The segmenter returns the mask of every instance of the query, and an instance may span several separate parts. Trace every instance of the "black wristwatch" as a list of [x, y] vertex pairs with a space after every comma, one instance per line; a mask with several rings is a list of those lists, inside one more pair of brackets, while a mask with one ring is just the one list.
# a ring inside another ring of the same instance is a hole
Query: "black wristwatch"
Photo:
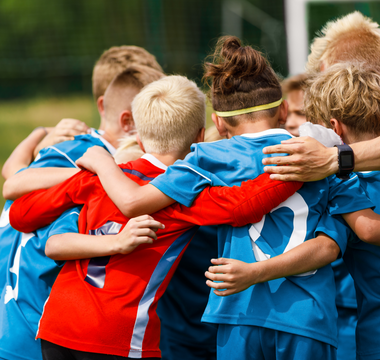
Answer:
[[337, 174], [337, 177], [343, 180], [348, 180], [349, 178], [350, 173], [354, 170], [354, 154], [352, 149], [349, 145], [345, 144], [341, 145], [335, 145], [338, 149], [338, 164], [339, 170]]

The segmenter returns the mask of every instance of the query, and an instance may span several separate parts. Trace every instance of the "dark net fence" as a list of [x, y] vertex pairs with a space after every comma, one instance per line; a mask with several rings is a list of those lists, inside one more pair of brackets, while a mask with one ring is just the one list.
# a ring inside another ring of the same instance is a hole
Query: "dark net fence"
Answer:
[[220, 35], [227, 34], [238, 35], [247, 43], [253, 45], [267, 54], [275, 69], [283, 75], [287, 75], [286, 44], [282, 0], [261, 1], [257, 0], [185, 0], [90, 0], [24, 0], [20, 2], [9, 0], [1, 0], [0, 8], [0, 99], [39, 95], [60, 94], [76, 92], [90, 93], [92, 68], [96, 60], [104, 50], [112, 46], [123, 45], [133, 45], [142, 46], [155, 55], [166, 72], [185, 74], [199, 83], [202, 75], [202, 62]]

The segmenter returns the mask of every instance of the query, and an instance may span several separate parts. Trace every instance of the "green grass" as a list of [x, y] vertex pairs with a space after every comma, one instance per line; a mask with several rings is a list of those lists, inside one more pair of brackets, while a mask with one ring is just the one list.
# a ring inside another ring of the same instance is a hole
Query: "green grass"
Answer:
[[[90, 96], [72, 96], [63, 98], [36, 99], [30, 100], [20, 100], [8, 102], [0, 102], [0, 168], [4, 163], [16, 146], [38, 126], [53, 126], [59, 122], [62, 118], [72, 118], [79, 119], [85, 122], [90, 126], [97, 127], [99, 122], [99, 118], [94, 101]], [[0, 206], [3, 207], [5, 201], [1, 195], [0, 200]], [[3, 187], [4, 179], [0, 176], [0, 187]]]
[[[33, 129], [39, 126], [55, 126], [62, 118], [70, 118], [79, 119], [87, 123], [89, 126], [97, 128], [99, 121], [99, 116], [97, 112], [96, 105], [91, 97], [81, 96], [71, 96], [62, 98], [46, 98], [27, 100], [21, 100], [4, 102], [0, 102], [0, 165], [1, 169], [6, 160], [17, 145], [32, 132]], [[212, 124], [211, 116], [212, 110], [209, 105], [207, 108], [207, 128]], [[0, 208], [3, 207], [5, 200], [0, 195]], [[0, 175], [0, 189], [3, 187], [4, 180]]]

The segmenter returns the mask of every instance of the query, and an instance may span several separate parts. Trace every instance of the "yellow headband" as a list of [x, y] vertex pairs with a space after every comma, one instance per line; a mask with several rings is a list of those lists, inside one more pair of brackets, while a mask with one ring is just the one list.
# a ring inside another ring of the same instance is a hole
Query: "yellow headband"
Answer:
[[215, 111], [216, 115], [220, 117], [228, 117], [233, 116], [255, 112], [269, 109], [274, 108], [280, 105], [283, 101], [282, 97], [281, 99], [275, 102], [267, 104], [265, 104], [257, 106], [244, 109], [222, 112]]

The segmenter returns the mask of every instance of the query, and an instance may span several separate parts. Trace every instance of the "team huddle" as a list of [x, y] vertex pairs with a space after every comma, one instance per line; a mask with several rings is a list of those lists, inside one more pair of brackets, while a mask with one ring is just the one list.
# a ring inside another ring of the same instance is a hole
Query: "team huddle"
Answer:
[[[326, 359], [380, 359], [380, 203], [376, 195], [380, 189], [379, 171], [353, 172], [350, 145], [377, 138], [380, 134], [380, 71], [377, 65], [380, 48], [380, 26], [357, 11], [328, 24], [313, 42], [305, 74], [300, 77], [303, 86], [283, 85], [263, 54], [232, 36], [220, 37], [212, 56], [205, 62], [203, 81], [209, 86], [216, 136], [205, 130], [206, 116], [206, 97], [194, 82], [183, 76], [165, 74], [153, 55], [136, 46], [113, 47], [102, 54], [93, 70], [93, 92], [101, 119], [99, 130], [90, 129], [79, 120], [63, 119], [54, 129], [36, 128], [12, 153], [3, 168], [5, 206], [0, 219], [0, 282], [0, 359], [14, 360], [107, 359], [253, 359], [257, 360]], [[282, 142], [293, 141], [298, 134], [312, 136], [326, 146], [337, 147], [340, 161], [337, 174], [318, 177], [311, 182], [274, 180], [275, 176], [265, 173], [264, 163], [286, 159], [268, 151]], [[294, 111], [290, 93], [295, 90], [302, 95], [300, 109]], [[295, 113], [306, 118], [299, 122], [290, 117]]]

